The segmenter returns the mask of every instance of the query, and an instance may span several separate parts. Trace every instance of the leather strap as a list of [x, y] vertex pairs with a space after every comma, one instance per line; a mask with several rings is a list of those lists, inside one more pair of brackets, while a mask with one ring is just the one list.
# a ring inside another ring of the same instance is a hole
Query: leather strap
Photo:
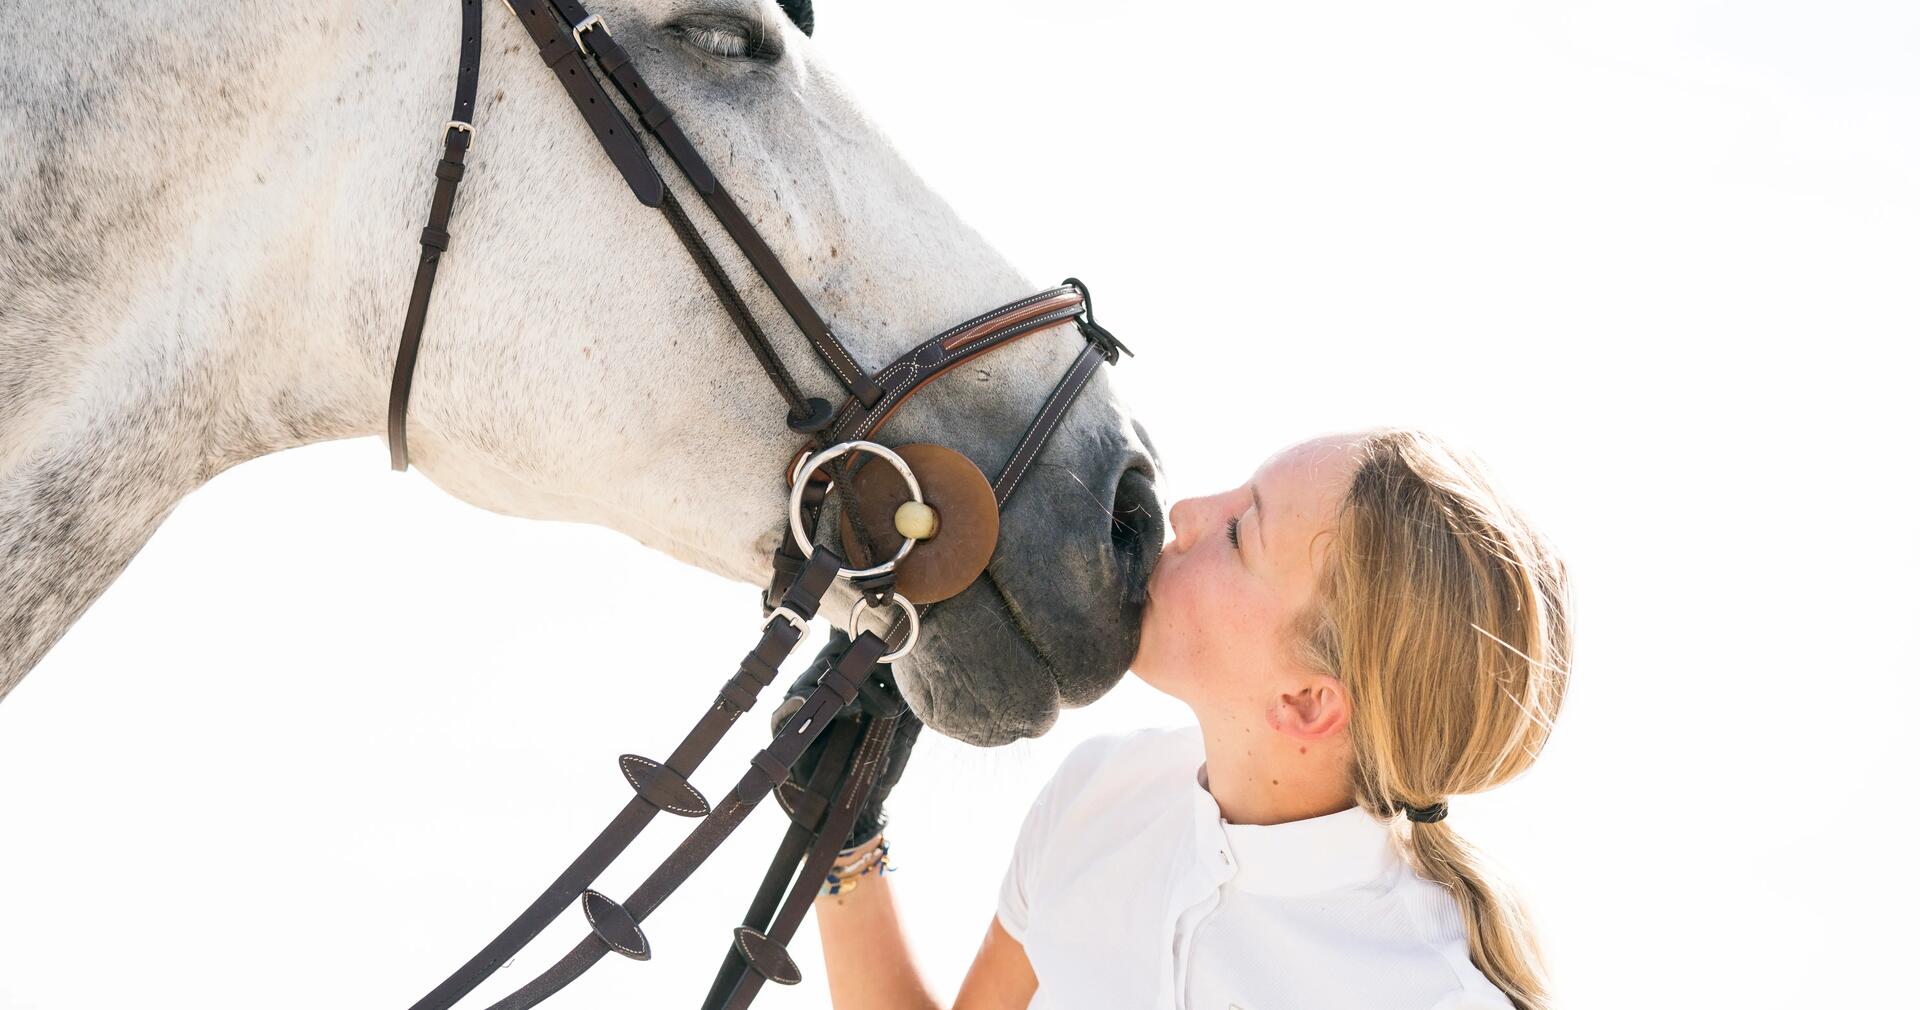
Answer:
[[997, 505], [1004, 511], [1008, 499], [1038, 454], [1051, 438], [1068, 409], [1105, 358], [1099, 346], [1089, 343], [1079, 354], [1065, 376], [1057, 383], [1043, 407], [994, 483], [994, 492]]
[[[804, 788], [789, 781], [776, 788], [775, 796], [788, 813], [790, 824], [743, 919], [743, 927], [764, 933], [769, 928], [795, 872], [822, 833], [836, 788], [848, 777], [855, 748], [868, 730], [850, 720], [835, 720], [819, 761]], [[730, 942], [721, 966], [703, 1004], [703, 1010], [716, 1010], [733, 990], [748, 961], [738, 945]]]
[[390, 389], [388, 432], [391, 469], [404, 472], [408, 465], [405, 421], [415, 361], [441, 253], [449, 247], [448, 225], [457, 188], [465, 170], [465, 157], [472, 141], [474, 108], [481, 47], [482, 17], [478, 0], [462, 0], [462, 32], [453, 112], [445, 133], [442, 155], [435, 169], [436, 181], [427, 224], [420, 235], [421, 252], [397, 351]]
[[[674, 119], [672, 113], [645, 82], [631, 56], [599, 21], [591, 28], [579, 33], [579, 39], [639, 118], [679, 166], [724, 229], [848, 393], [864, 404], [876, 404], [883, 392], [850, 355], [725, 188], [711, 171]], [[584, 25], [592, 17], [579, 0], [551, 0], [571, 25]], [[535, 0], [516, 0], [524, 5]]]
[[[851, 396], [843, 403], [818, 443], [829, 444], [873, 437], [905, 401], [935, 379], [965, 361], [1033, 333], [1073, 320], [1079, 323], [1090, 344], [1076, 360], [1023, 437], [1015, 455], [996, 482], [996, 500], [1002, 508], [1037, 453], [1044, 445], [1100, 360], [1112, 360], [1107, 344], [1085, 329], [1091, 320], [1084, 317], [1087, 301], [1083, 285], [1071, 281], [975, 316], [913, 347], [875, 375], [886, 393], [871, 409]], [[762, 602], [782, 594], [803, 558], [790, 528], [774, 553], [771, 580]], [[803, 518], [811, 534], [817, 525], [826, 479], [817, 472], [803, 504]], [[1084, 370], [1076, 381], [1067, 381]]]
[[[447, 1010], [526, 945], [584, 891], [638, 835], [662, 808], [655, 790], [628, 772], [633, 755], [622, 758], [623, 771], [637, 794], [559, 877], [489, 944], [413, 1006], [412, 1010]], [[773, 678], [773, 671], [800, 641], [800, 627], [782, 619], [769, 622], [755, 648], [743, 659], [739, 670], [663, 766], [683, 783]], [[782, 599], [782, 604], [811, 621], [842, 563], [827, 549], [817, 549], [805, 570]]]
[[871, 408], [852, 398], [842, 405], [828, 431], [828, 444], [871, 437], [907, 399], [945, 372], [966, 361], [1017, 339], [1076, 318], [1084, 303], [1077, 289], [1063, 285], [1023, 298], [963, 322], [906, 351], [875, 376], [886, 392]]
[[[821, 445], [874, 434], [908, 398], [953, 366], [1026, 335], [1073, 319], [1089, 342], [1056, 386], [993, 485], [1001, 509], [1103, 359], [1112, 362], [1125, 347], [1092, 320], [1091, 297], [1077, 279], [975, 317], [922, 343], [870, 378], [852, 359], [638, 73], [630, 56], [576, 0], [507, 0], [637, 199], [662, 211], [790, 406], [789, 423]], [[721, 803], [712, 806], [688, 781], [693, 771], [772, 679], [801, 636], [803, 623], [772, 619], [711, 706], [665, 763], [623, 754], [620, 767], [636, 795], [560, 876], [496, 938], [415, 1006], [413, 1010], [447, 1010], [516, 953], [578, 897], [593, 932], [548, 971], [494, 1006], [495, 1010], [525, 1010], [559, 990], [611, 950], [642, 960], [651, 952], [639, 923], [715, 851], [768, 792], [783, 786], [793, 762], [855, 696], [891, 643], [861, 632]], [[799, 801], [789, 833], [708, 997], [709, 1008], [743, 1009], [764, 981], [798, 982], [798, 973], [785, 949], [872, 787], [900, 714], [870, 718], [851, 760], [841, 760], [849, 744], [835, 738]], [[582, 53], [590, 53], [687, 178], [850, 395], [837, 413], [823, 400], [804, 398], [703, 238], [672, 197], [633, 131], [587, 66]], [[479, 0], [462, 0], [463, 34], [454, 119], [449, 127], [395, 368], [389, 406], [389, 442], [394, 469], [407, 467], [405, 420], [412, 374], [439, 256], [449, 246], [448, 219], [471, 139], [480, 45]], [[662, 809], [702, 821], [626, 902], [618, 902], [588, 887]], [[774, 589], [765, 597], [809, 621], [840, 569], [841, 561], [822, 546], [806, 560], [788, 529], [774, 560]], [[826, 493], [822, 482], [803, 492], [803, 524], [816, 528]], [[804, 847], [807, 861], [776, 913], [772, 906]], [[892, 597], [889, 581], [858, 587], [872, 599]], [[832, 472], [842, 489], [852, 485], [844, 460]]]
[[[462, 0], [463, 22], [460, 69], [453, 120], [467, 127], [448, 126], [446, 151], [436, 171], [437, 183], [427, 226], [422, 235], [422, 253], [396, 359], [389, 402], [388, 433], [392, 469], [399, 471], [408, 468], [405, 425], [415, 360], [440, 253], [448, 247], [448, 223], [455, 188], [464, 171], [464, 157], [471, 140], [471, 123], [476, 90], [482, 23], [479, 0]], [[508, 6], [533, 40], [545, 62], [573, 100], [585, 122], [635, 196], [645, 206], [658, 207], [665, 197], [664, 183], [632, 129], [586, 65], [570, 31], [554, 19], [544, 0], [510, 0]]]
[[[735, 941], [702, 1010], [745, 1010], [766, 980], [792, 985], [799, 976], [785, 950], [803, 920], [878, 778], [901, 716], [868, 719], [851, 764], [846, 766], [833, 803], [808, 852], [805, 865], [793, 882], [777, 914], [769, 921], [751, 919], [735, 931]], [[776, 861], [769, 871], [768, 881], [792, 876], [792, 867]], [[797, 823], [789, 831], [789, 835], [806, 830]], [[715, 1003], [722, 991], [727, 994], [724, 1003]]]
[[789, 425], [794, 426], [794, 418], [806, 416], [812, 408], [724, 269], [670, 190], [662, 208], [677, 237], [740, 334], [745, 339], [760, 365], [789, 405]]
[[545, 0], [509, 0], [509, 5], [537, 47], [542, 58], [573, 99], [584, 120], [639, 202], [648, 207], [658, 207], [664, 198], [664, 184], [639, 139], [585, 63], [570, 27], [554, 18]]
[[[851, 698], [843, 693], [849, 685], [856, 690], [889, 647], [882, 639], [863, 631], [830, 670], [832, 682], [825, 676], [768, 747], [760, 752], [730, 794], [715, 807], [622, 905], [637, 923], [643, 920], [711, 855], [772, 788], [784, 779], [792, 764]], [[596, 931], [580, 941], [569, 953], [528, 984], [492, 1005], [488, 1010], [529, 1010], [586, 972], [612, 949]]]

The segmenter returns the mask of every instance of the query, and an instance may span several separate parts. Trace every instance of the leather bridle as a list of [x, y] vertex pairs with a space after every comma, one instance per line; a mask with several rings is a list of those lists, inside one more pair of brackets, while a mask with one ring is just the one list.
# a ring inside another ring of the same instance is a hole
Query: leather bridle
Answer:
[[[558, 991], [612, 950], [645, 961], [652, 951], [638, 924], [712, 853], [766, 794], [776, 791], [791, 825], [704, 1004], [705, 1010], [744, 1009], [764, 982], [796, 983], [800, 975], [785, 951], [870, 790], [897, 724], [914, 717], [902, 701], [886, 666], [911, 651], [927, 601], [910, 602], [897, 585], [917, 541], [903, 533], [891, 559], [853, 569], [815, 537], [825, 500], [835, 489], [854, 540], [843, 547], [877, 560], [876, 537], [856, 509], [857, 456], [896, 467], [912, 500], [926, 502], [911, 465], [873, 438], [904, 402], [954, 366], [1037, 332], [1072, 321], [1087, 340], [991, 484], [991, 502], [1001, 510], [1101, 362], [1115, 362], [1125, 347], [1094, 321], [1087, 288], [1075, 279], [988, 311], [929, 338], [871, 375], [849, 354], [644, 80], [631, 56], [578, 0], [503, 0], [528, 34], [637, 200], [660, 210], [787, 405], [787, 425], [806, 440], [788, 471], [790, 521], [773, 561], [761, 636], [696, 725], [664, 763], [624, 754], [620, 768], [636, 794], [587, 848], [495, 939], [412, 1008], [446, 1010], [489, 976], [578, 898], [592, 930], [568, 955], [531, 982], [492, 1005], [492, 1010], [525, 1010]], [[723, 800], [712, 805], [687, 780], [697, 765], [774, 679], [836, 578], [847, 578], [860, 593], [850, 625], [853, 638]], [[463, 19], [456, 93], [393, 374], [387, 429], [393, 469], [407, 468], [406, 413], [414, 364], [457, 188], [472, 141], [482, 22], [479, 0], [461, 0]], [[602, 86], [596, 67], [675, 165], [835, 377], [846, 396], [838, 407], [803, 392], [653, 162], [639, 135]], [[589, 888], [661, 809], [702, 821], [629, 898], [620, 902]], [[818, 764], [804, 789], [787, 780], [791, 766], [831, 724]], [[859, 611], [892, 605], [901, 613], [883, 637], [856, 628]], [[857, 700], [871, 716], [862, 726], [833, 716]], [[985, 480], [963, 460], [960, 482]], [[971, 521], [960, 515], [940, 517], [940, 527]]]

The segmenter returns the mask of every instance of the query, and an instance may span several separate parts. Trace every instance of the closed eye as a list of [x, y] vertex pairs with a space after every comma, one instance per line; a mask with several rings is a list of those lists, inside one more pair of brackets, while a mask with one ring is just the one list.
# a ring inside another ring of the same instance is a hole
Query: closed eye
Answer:
[[1237, 551], [1240, 547], [1238, 532], [1239, 518], [1236, 516], [1228, 518], [1227, 527], [1227, 537], [1233, 548]]
[[669, 26], [669, 31], [694, 48], [720, 59], [772, 63], [782, 54], [775, 35], [764, 27], [734, 17], [710, 15], [687, 15]]

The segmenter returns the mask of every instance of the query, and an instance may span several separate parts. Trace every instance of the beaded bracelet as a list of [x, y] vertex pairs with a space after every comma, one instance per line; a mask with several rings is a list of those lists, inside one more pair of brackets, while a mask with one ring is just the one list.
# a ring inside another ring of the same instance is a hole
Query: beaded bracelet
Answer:
[[890, 859], [888, 843], [883, 837], [876, 847], [868, 850], [846, 866], [836, 866], [830, 870], [817, 895], [821, 897], [849, 892], [858, 886], [858, 878], [869, 874], [882, 875], [896, 870]]

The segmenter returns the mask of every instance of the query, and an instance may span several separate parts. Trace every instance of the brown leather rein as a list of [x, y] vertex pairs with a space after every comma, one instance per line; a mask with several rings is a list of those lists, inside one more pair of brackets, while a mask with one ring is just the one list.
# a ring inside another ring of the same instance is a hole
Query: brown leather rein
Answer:
[[[612, 951], [645, 961], [652, 951], [638, 924], [709, 856], [768, 792], [776, 792], [792, 823], [703, 1006], [707, 1010], [743, 1010], [765, 981], [796, 984], [800, 975], [785, 951], [867, 796], [897, 724], [913, 717], [900, 698], [887, 666], [912, 649], [928, 599], [911, 602], [898, 585], [918, 540], [904, 532], [869, 529], [868, 518], [885, 518], [859, 497], [877, 493], [853, 458], [886, 462], [899, 472], [890, 492], [936, 518], [935, 532], [917, 533], [927, 545], [968, 541], [965, 550], [943, 552], [941, 573], [919, 581], [948, 596], [976, 578], [991, 551], [998, 514], [1100, 363], [1115, 362], [1125, 347], [1094, 321], [1087, 288], [1074, 279], [971, 318], [917, 345], [874, 374], [867, 373], [840, 342], [641, 76], [631, 56], [578, 0], [502, 0], [528, 34], [637, 200], [660, 210], [788, 406], [787, 423], [807, 440], [789, 469], [789, 523], [773, 561], [761, 636], [690, 733], [664, 763], [624, 754], [620, 769], [636, 794], [580, 855], [496, 938], [411, 1009], [447, 1010], [500, 967], [577, 899], [592, 931], [564, 958], [490, 1010], [524, 1010], [545, 1000]], [[1071, 320], [1087, 340], [990, 486], [965, 457], [938, 446], [885, 447], [871, 439], [907, 399], [963, 361]], [[778, 673], [837, 578], [847, 578], [861, 594], [850, 622], [854, 638], [722, 801], [711, 805], [687, 778]], [[473, 138], [482, 21], [479, 0], [461, 0], [463, 19], [456, 93], [394, 368], [387, 433], [394, 470], [407, 469], [406, 414], [415, 362], [457, 188]], [[653, 164], [637, 132], [600, 83], [596, 67], [672, 161], [841, 385], [846, 396], [837, 410], [823, 398], [804, 396], [743, 299]], [[692, 833], [628, 899], [618, 902], [589, 886], [661, 810], [701, 819]], [[889, 536], [898, 541], [889, 560], [853, 569], [814, 539], [828, 494], [839, 491], [844, 548], [871, 562]], [[791, 766], [832, 725], [821, 759], [805, 788], [787, 780]], [[901, 613], [884, 636], [856, 630], [860, 610], [891, 605]], [[860, 730], [834, 715], [857, 700], [871, 716]], [[906, 455], [934, 482], [923, 489]]]

